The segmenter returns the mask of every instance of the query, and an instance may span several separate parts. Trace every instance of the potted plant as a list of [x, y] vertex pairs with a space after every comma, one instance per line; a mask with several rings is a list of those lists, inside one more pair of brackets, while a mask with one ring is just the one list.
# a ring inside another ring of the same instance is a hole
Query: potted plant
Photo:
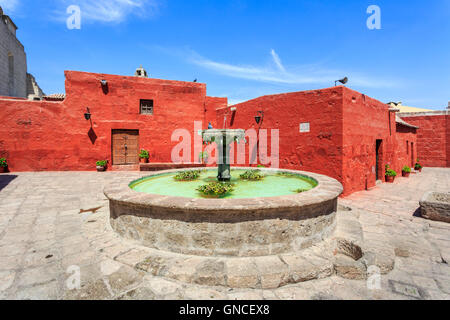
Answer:
[[405, 177], [409, 177], [411, 172], [411, 168], [408, 166], [404, 166], [402, 169], [402, 176]]
[[199, 162], [202, 163], [207, 163], [208, 161], [209, 155], [207, 151], [204, 151], [199, 153]]
[[4, 173], [7, 172], [7, 168], [8, 166], [7, 162], [5, 158], [0, 158], [0, 173]]
[[423, 167], [420, 163], [418, 159], [417, 159], [416, 163], [414, 168], [416, 169], [414, 170], [421, 172]]
[[143, 149], [141, 149], [139, 154], [140, 162], [143, 163], [148, 163], [149, 161], [149, 152], [147, 150]]
[[393, 183], [397, 175], [396, 171], [392, 170], [389, 165], [386, 165], [385, 168], [385, 178], [386, 182], [391, 183]]
[[108, 160], [101, 160], [96, 162], [96, 167], [98, 172], [102, 172], [106, 171], [107, 161]]

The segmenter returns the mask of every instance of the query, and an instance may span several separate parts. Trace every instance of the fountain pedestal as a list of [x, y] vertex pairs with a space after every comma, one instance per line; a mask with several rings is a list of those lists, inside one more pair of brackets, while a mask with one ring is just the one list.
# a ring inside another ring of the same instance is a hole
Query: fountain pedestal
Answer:
[[226, 182], [231, 180], [230, 167], [230, 147], [232, 143], [241, 141], [241, 140], [245, 141], [245, 130], [241, 129], [208, 129], [200, 132], [201, 135], [204, 142], [214, 142], [217, 144], [218, 156], [218, 175], [217, 177], [219, 181]]

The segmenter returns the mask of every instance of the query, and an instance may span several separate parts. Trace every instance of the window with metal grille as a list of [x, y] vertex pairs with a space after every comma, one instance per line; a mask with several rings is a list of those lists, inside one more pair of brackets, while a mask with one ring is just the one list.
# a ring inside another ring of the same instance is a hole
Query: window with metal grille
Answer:
[[153, 113], [153, 100], [140, 100], [140, 113], [143, 114], [152, 115]]

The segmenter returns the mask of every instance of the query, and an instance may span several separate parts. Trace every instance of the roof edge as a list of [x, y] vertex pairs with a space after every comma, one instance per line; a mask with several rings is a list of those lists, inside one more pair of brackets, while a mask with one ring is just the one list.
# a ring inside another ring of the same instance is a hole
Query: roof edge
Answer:
[[446, 115], [450, 115], [450, 110], [443, 110], [441, 111], [436, 111], [420, 112], [416, 112], [402, 113], [398, 114], [402, 117], [410, 117], [429, 116], [435, 116]]
[[402, 125], [412, 128], [417, 129], [419, 129], [419, 127], [414, 125], [410, 124], [402, 119], [399, 115], [396, 115], [396, 123]]

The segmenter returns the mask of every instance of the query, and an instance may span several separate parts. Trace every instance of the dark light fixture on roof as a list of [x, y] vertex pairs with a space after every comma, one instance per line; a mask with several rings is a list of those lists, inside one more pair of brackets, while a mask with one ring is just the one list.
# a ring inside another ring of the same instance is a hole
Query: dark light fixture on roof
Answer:
[[344, 77], [343, 79], [337, 80], [335, 82], [335, 87], [337, 84], [337, 82], [341, 82], [340, 83], [345, 85], [348, 81], [348, 77]]
[[87, 106], [87, 111], [84, 115], [84, 116], [87, 121], [91, 119], [91, 114], [89, 109]]
[[255, 116], [255, 120], [257, 124], [260, 124], [261, 120], [262, 121], [264, 117], [264, 112], [262, 111], [258, 111], [257, 115]]

